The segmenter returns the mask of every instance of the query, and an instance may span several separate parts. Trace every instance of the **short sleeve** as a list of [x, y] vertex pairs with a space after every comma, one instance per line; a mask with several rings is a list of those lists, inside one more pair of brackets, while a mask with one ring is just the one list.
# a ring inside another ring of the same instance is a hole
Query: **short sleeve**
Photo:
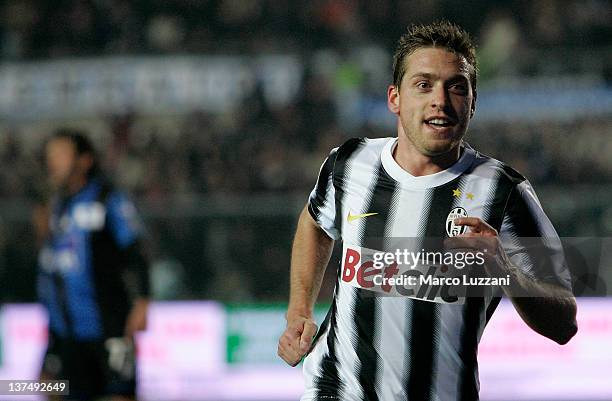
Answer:
[[505, 251], [512, 261], [522, 272], [536, 280], [558, 285], [571, 291], [571, 278], [560, 239], [552, 224], [542, 208], [540, 203], [530, 183], [525, 180], [516, 186], [512, 191], [508, 200], [499, 236]]
[[119, 192], [114, 192], [109, 195], [106, 202], [107, 216], [107, 226], [109, 231], [119, 248], [123, 249], [128, 247], [134, 243], [142, 234], [142, 225], [135, 207], [132, 201], [125, 195]]
[[337, 227], [335, 227], [336, 208], [335, 195], [335, 190], [333, 181], [334, 167], [338, 148], [334, 148], [321, 166], [316, 184], [309, 197], [308, 204], [308, 210], [313, 218], [326, 233], [329, 237], [335, 240], [340, 239], [340, 233]]

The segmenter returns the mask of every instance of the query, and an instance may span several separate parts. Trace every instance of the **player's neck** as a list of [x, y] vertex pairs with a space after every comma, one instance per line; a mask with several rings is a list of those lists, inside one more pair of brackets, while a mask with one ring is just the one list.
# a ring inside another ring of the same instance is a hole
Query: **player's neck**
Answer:
[[437, 173], [450, 167], [458, 161], [460, 157], [460, 146], [455, 147], [450, 151], [441, 155], [433, 156], [424, 155], [416, 148], [408, 138], [404, 137], [400, 137], [393, 151], [393, 157], [400, 167], [414, 176], [423, 176]]
[[62, 192], [65, 197], [71, 197], [79, 192], [86, 186], [88, 181], [87, 176], [83, 175], [79, 175], [71, 178], [64, 187]]

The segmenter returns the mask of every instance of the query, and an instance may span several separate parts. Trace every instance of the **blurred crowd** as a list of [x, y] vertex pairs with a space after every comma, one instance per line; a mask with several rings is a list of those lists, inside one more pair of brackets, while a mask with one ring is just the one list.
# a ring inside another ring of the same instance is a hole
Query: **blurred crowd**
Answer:
[[[337, 109], [344, 104], [337, 93], [383, 93], [389, 73], [391, 49], [407, 24], [448, 17], [476, 35], [483, 84], [492, 76], [531, 75], [539, 69], [572, 68], [571, 63], [592, 63], [590, 73], [599, 73], [604, 81], [612, 77], [612, 63], [606, 63], [604, 57], [567, 57], [557, 64], [553, 56], [539, 57], [546, 68], [533, 61], [533, 50], [582, 49], [591, 52], [608, 49], [612, 35], [612, 2], [600, 0], [475, 1], [468, 3], [448, 0], [400, 1], [321, 0], [304, 2], [281, 0], [132, 0], [65, 0], [54, 2], [38, 0], [8, 0], [0, 3], [0, 59], [7, 60], [55, 59], [64, 57], [133, 54], [255, 54], [273, 52], [309, 54], [317, 74], [306, 75], [296, 99], [279, 107], [269, 105], [259, 89], [252, 92], [242, 104], [222, 114], [195, 112], [185, 116], [158, 119], [129, 113], [115, 117], [100, 117], [96, 132], [105, 167], [136, 195], [152, 199], [188, 193], [249, 193], [269, 191], [307, 191], [317, 167], [329, 149], [348, 138], [358, 136], [386, 136], [388, 131], [354, 122], [354, 110]], [[490, 124], [473, 126], [470, 140], [484, 147], [484, 151], [513, 163], [536, 183], [573, 183], [595, 181], [610, 170], [607, 136], [609, 127], [604, 118], [589, 117], [569, 123], [551, 121], [524, 125]], [[0, 163], [14, 168], [0, 171], [0, 197], [31, 196], [42, 190], [39, 175], [39, 138], [22, 135], [19, 125], [5, 127], [0, 138]], [[336, 60], [335, 77], [319, 73]], [[39, 137], [48, 134], [43, 128], [38, 130]], [[578, 131], [582, 140], [574, 141]], [[356, 54], [348, 47], [361, 49]]]
[[[297, 53], [319, 66], [312, 75], [306, 72], [296, 97], [280, 106], [269, 103], [258, 87], [235, 107], [217, 114], [197, 110], [185, 115], [163, 116], [139, 115], [133, 112], [84, 120], [33, 122], [29, 124], [2, 123], [0, 132], [0, 202], [15, 201], [29, 205], [47, 199], [42, 153], [44, 139], [57, 127], [66, 125], [90, 131], [99, 151], [104, 170], [143, 205], [164, 207], [187, 197], [236, 196], [247, 207], [251, 196], [270, 193], [278, 199], [304, 199], [313, 186], [320, 164], [331, 149], [352, 137], [378, 137], [394, 135], [394, 129], [357, 120], [341, 97], [360, 91], [365, 94], [382, 93], [388, 80], [375, 78], [390, 73], [390, 51], [407, 24], [446, 17], [460, 24], [478, 37], [482, 82], [494, 76], [545, 75], [550, 72], [574, 73], [584, 67], [604, 80], [612, 78], [612, 63], [605, 63], [605, 50], [612, 35], [612, 2], [599, 0], [470, 1], [431, 0], [399, 1], [322, 0], [299, 2], [284, 0], [79, 0], [51, 2], [39, 0], [8, 0], [0, 3], [0, 59], [13, 61], [130, 54], [230, 54]], [[155, 257], [153, 286], [161, 298], [194, 297], [235, 301], [258, 300], [287, 300], [290, 243], [295, 221], [295, 214], [241, 218], [172, 214], [180, 209], [165, 209], [165, 213], [145, 213]], [[611, 184], [612, 166], [611, 115], [587, 116], [572, 121], [506, 122], [474, 122], [466, 140], [485, 154], [504, 160], [529, 178], [537, 189], [550, 184], [569, 189], [579, 184]], [[1, 288], [2, 300], [32, 301], [36, 253], [29, 217], [12, 218], [8, 225], [0, 213], [0, 282], [12, 284]], [[560, 63], [548, 52], [556, 50], [562, 57], [569, 48], [603, 57], [563, 57]], [[322, 73], [332, 52], [341, 61], [332, 82], [327, 74]], [[361, 47], [361, 67], [355, 68], [349, 56], [354, 47]]]
[[408, 23], [429, 21], [441, 17], [451, 19], [477, 35], [482, 45], [488, 36], [493, 40], [513, 41], [518, 39], [523, 46], [536, 48], [597, 46], [604, 45], [611, 32], [612, 5], [606, 0], [565, 0], [503, 1], [477, 0], [466, 3], [454, 0], [415, 0], [411, 1], [389, 0], [322, 0], [298, 2], [286, 0], [64, 0], [51, 2], [40, 0], [6, 0], [1, 5], [1, 50], [3, 59], [21, 59], [130, 53], [223, 52], [246, 53], [272, 51], [306, 51], [313, 48], [351, 46], [357, 43], [377, 41], [391, 47]]
[[[301, 90], [302, 98], [278, 109], [268, 107], [263, 98], [250, 98], [233, 112], [215, 116], [200, 111], [183, 117], [151, 118], [129, 115], [101, 120], [96, 139], [104, 168], [122, 186], [139, 198], [150, 202], [193, 194], [211, 194], [304, 193], [311, 189], [321, 162], [330, 150], [352, 137], [379, 137], [393, 135], [392, 130], [365, 125], [349, 129], [341, 127], [332, 98], [312, 96], [312, 92]], [[612, 147], [609, 116], [585, 118], [569, 122], [542, 121], [535, 123], [474, 123], [466, 139], [484, 153], [505, 161], [527, 176], [535, 184], [550, 184], [563, 185], [600, 183], [612, 174]], [[23, 135], [16, 128], [0, 133], [0, 163], [11, 168], [0, 170], [0, 198], [34, 197], [44, 192], [44, 169], [42, 163], [42, 145], [49, 132], [42, 130], [37, 134]]]
[[[162, 297], [199, 297], [233, 301], [260, 300], [286, 300], [288, 288], [288, 263], [295, 215], [280, 213], [276, 216], [241, 218], [204, 216], [181, 214], [180, 200], [188, 197], [231, 196], [241, 198], [242, 206], [233, 206], [235, 215], [240, 217], [240, 209], [248, 206], [251, 198], [260, 194], [275, 194], [279, 200], [293, 197], [304, 201], [315, 182], [320, 164], [331, 149], [351, 137], [377, 137], [395, 135], [393, 130], [366, 125], [348, 129], [339, 124], [335, 104], [330, 97], [314, 91], [300, 90], [301, 96], [296, 101], [276, 109], [268, 105], [260, 94], [255, 93], [232, 112], [218, 116], [200, 112], [181, 117], [154, 118], [130, 114], [101, 120], [92, 125], [104, 169], [110, 177], [134, 196], [144, 210], [156, 205], [165, 212], [145, 216], [154, 249], [157, 286]], [[568, 122], [543, 121], [536, 123], [474, 123], [468, 133], [467, 140], [480, 151], [506, 162], [528, 177], [538, 189], [551, 185], [569, 189], [586, 184], [597, 186], [611, 183], [612, 166], [609, 116], [600, 118], [591, 117]], [[0, 169], [0, 200], [14, 199], [41, 200], [46, 197], [42, 148], [45, 137], [51, 132], [44, 129], [25, 135], [15, 129], [3, 131], [0, 137], [0, 163], [7, 168]], [[33, 292], [27, 287], [36, 262], [31, 230], [25, 225], [14, 224], [4, 245], [11, 253], [0, 255], [0, 272], [3, 264], [18, 280], [6, 296], [18, 299], [29, 299]], [[581, 221], [586, 224], [597, 216], [588, 214]], [[572, 225], [564, 234], [577, 233]], [[74, 125], [88, 128], [89, 122]]]

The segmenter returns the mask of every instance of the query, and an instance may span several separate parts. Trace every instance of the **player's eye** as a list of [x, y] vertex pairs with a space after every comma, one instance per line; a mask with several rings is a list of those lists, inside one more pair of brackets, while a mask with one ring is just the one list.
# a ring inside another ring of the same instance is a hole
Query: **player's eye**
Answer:
[[431, 87], [430, 83], [427, 81], [420, 81], [416, 83], [416, 87], [419, 89], [427, 89]]
[[468, 91], [467, 86], [463, 83], [457, 83], [450, 86], [450, 90], [456, 93], [462, 94], [466, 94]]

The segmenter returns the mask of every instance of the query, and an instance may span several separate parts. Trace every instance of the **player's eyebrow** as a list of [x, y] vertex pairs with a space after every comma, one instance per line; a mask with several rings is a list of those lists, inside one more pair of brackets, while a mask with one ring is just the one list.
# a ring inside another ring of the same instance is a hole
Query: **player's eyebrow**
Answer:
[[429, 79], [433, 79], [437, 78], [437, 75], [429, 73], [419, 72], [414, 74], [408, 79], [411, 79], [419, 77]]
[[[423, 78], [433, 80], [435, 80], [439, 78], [439, 76], [435, 74], [422, 72], [420, 72], [413, 74], [409, 79], [411, 80], [415, 78]], [[454, 75], [446, 80], [446, 82], [448, 82], [469, 81], [469, 79], [466, 75], [461, 73], [456, 73], [458, 74]]]

